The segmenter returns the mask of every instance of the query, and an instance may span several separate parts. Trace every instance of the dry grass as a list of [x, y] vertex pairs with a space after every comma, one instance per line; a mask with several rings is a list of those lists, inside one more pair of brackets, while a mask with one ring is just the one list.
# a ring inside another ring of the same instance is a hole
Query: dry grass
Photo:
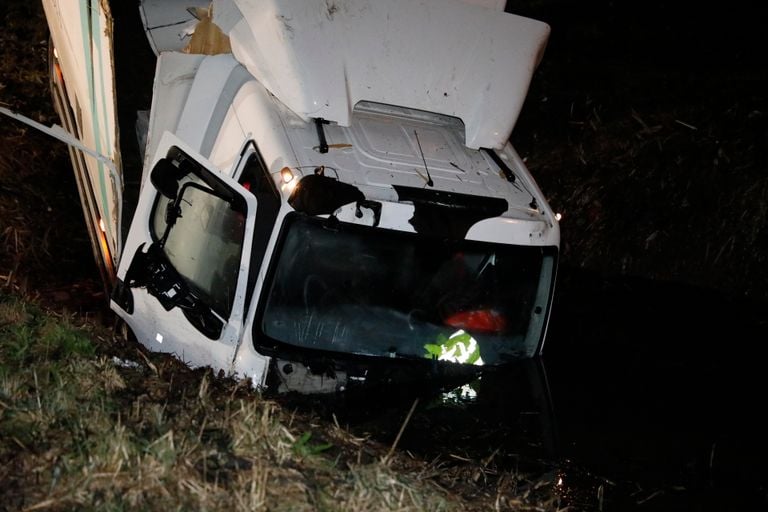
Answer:
[[145, 510], [383, 510], [410, 511], [433, 510], [557, 510], [551, 483], [540, 483], [550, 503], [539, 494], [517, 492], [522, 480], [513, 474], [496, 472], [491, 466], [471, 462], [442, 466], [412, 458], [369, 439], [356, 437], [335, 424], [324, 424], [299, 412], [290, 413], [242, 383], [213, 377], [208, 370], [190, 370], [175, 360], [162, 355], [137, 356], [140, 348], [97, 326], [76, 325], [73, 317], [46, 313], [36, 305], [0, 294], [0, 482], [0, 510], [140, 509]]
[[[513, 140], [556, 211], [562, 212], [562, 261], [606, 274], [627, 275], [682, 282], [767, 301], [768, 257], [763, 249], [768, 243], [768, 107], [764, 91], [768, 86], [768, 75], [753, 50], [760, 36], [748, 14], [739, 14], [740, 23], [725, 22], [721, 9], [701, 9], [694, 18], [683, 8], [662, 8], [663, 2], [650, 2], [643, 14], [621, 4], [591, 3], [548, 13], [554, 37], [534, 80]], [[710, 38], [712, 27], [720, 27], [721, 39]]]
[[552, 139], [530, 154], [529, 165], [535, 171], [555, 208], [563, 213], [563, 257], [574, 264], [606, 273], [631, 275], [686, 282], [763, 300], [768, 299], [763, 283], [768, 279], [768, 255], [758, 249], [768, 242], [768, 180], [762, 148], [754, 143], [766, 126], [749, 122], [751, 105], [730, 104], [722, 97], [716, 111], [704, 113], [691, 106], [668, 111], [661, 106], [641, 111], [630, 109], [623, 113], [600, 113], [600, 105], [583, 105], [577, 118], [584, 121], [569, 128], [569, 143]]

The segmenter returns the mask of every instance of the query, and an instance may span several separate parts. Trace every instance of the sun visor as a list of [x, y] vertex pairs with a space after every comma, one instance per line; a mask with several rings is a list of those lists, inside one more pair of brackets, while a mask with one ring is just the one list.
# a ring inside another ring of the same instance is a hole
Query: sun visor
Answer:
[[533, 72], [541, 57], [549, 35], [549, 26], [542, 22], [455, 0], [368, 0], [331, 2], [298, 0], [218, 0], [214, 2], [214, 22], [217, 11], [231, 13], [232, 1], [243, 16], [238, 22], [227, 22], [233, 54], [262, 84], [290, 109], [304, 119], [321, 118], [349, 127], [354, 104], [364, 100], [455, 116], [463, 120], [466, 130], [466, 146], [472, 148], [502, 148], [510, 136], [525, 99]]

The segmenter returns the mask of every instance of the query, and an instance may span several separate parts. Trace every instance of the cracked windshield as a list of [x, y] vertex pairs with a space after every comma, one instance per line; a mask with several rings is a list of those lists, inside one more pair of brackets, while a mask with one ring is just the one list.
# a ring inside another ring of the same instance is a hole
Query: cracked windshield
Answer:
[[271, 277], [271, 288], [260, 325], [265, 335], [279, 342], [306, 348], [369, 355], [436, 359], [469, 364], [496, 364], [534, 352], [540, 337], [540, 323], [534, 319], [544, 315], [550, 289], [540, 290], [540, 275], [551, 272], [554, 257], [543, 248], [510, 246], [468, 241], [450, 241], [421, 237], [408, 233], [336, 223], [294, 215], [282, 243], [280, 260]]

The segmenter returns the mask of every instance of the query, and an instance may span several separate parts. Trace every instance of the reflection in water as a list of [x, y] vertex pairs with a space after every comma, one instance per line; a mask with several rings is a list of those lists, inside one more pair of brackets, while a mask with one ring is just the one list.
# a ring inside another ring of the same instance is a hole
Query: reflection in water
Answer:
[[458, 405], [477, 398], [477, 392], [472, 383], [468, 383], [441, 394], [440, 401], [444, 404], [453, 404]]

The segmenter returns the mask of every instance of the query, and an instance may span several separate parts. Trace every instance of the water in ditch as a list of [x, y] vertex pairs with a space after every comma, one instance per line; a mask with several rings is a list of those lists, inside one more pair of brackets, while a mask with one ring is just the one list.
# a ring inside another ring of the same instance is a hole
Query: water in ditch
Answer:
[[390, 381], [373, 395], [370, 389], [303, 404], [384, 443], [393, 444], [415, 401], [416, 405], [398, 441], [398, 449], [445, 463], [474, 461], [479, 470], [468, 478], [489, 478], [504, 471], [527, 475], [527, 482], [517, 482], [518, 492], [525, 492], [525, 486], [548, 486], [558, 499], [556, 506], [570, 510], [747, 510], [768, 509], [767, 421], [762, 417], [766, 391], [765, 344], [768, 339], [768, 315], [761, 305], [734, 300], [714, 292], [666, 283], [622, 278], [611, 279], [573, 269], [564, 269], [561, 276], [544, 357], [485, 374], [450, 389], [430, 390], [413, 383], [399, 387]]

